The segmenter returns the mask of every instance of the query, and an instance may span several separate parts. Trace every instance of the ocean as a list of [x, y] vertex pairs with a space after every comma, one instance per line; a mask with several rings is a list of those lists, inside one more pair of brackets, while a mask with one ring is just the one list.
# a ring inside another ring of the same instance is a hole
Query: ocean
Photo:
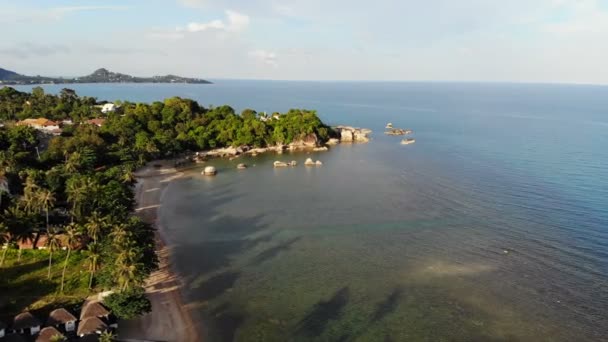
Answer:
[[[185, 302], [201, 316], [210, 341], [608, 341], [608, 86], [572, 85], [394, 82], [304, 82], [216, 80], [214, 85], [128, 85], [122, 84], [70, 85], [80, 94], [107, 100], [154, 101], [173, 96], [193, 98], [204, 106], [228, 104], [239, 110], [247, 108], [270, 112], [299, 108], [315, 109], [328, 124], [344, 124], [373, 129], [372, 140], [366, 144], [338, 145], [327, 152], [272, 155], [209, 162], [220, 170], [215, 178], [201, 176], [198, 168], [170, 185], [163, 196], [160, 218], [174, 248], [174, 267], [185, 282]], [[416, 144], [400, 146], [400, 138], [382, 134], [388, 121], [396, 127], [412, 129]], [[297, 160], [301, 166], [274, 170], [271, 162]], [[307, 168], [302, 165], [307, 157], [324, 162], [322, 167]], [[44, 86], [48, 92], [57, 92], [66, 85]], [[249, 163], [249, 170], [235, 170], [236, 163]]]

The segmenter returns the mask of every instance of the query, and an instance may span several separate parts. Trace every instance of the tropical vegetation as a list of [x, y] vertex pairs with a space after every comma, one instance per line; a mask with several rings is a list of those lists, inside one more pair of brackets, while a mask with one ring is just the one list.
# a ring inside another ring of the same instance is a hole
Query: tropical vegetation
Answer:
[[[0, 244], [3, 248], [0, 257], [0, 311], [9, 314], [38, 305], [48, 305], [87, 295], [92, 291], [113, 290], [119, 293], [111, 301], [114, 310], [128, 317], [148, 310], [146, 304], [135, 298], [143, 298], [142, 283], [157, 266], [153, 227], [134, 215], [134, 171], [150, 160], [178, 155], [191, 151], [220, 147], [247, 145], [259, 147], [276, 144], [286, 144], [313, 134], [321, 141], [328, 139], [333, 131], [318, 118], [315, 111], [293, 110], [283, 114], [275, 113], [267, 116], [248, 109], [239, 114], [229, 106], [204, 108], [195, 101], [176, 97], [149, 104], [143, 103], [120, 102], [116, 111], [106, 115], [101, 113], [100, 104], [95, 98], [78, 96], [73, 90], [65, 89], [56, 95], [46, 94], [42, 88], [34, 88], [30, 94], [6, 87], [0, 90], [0, 161], [0, 182], [9, 186], [0, 188]], [[60, 136], [51, 136], [24, 125], [14, 124], [19, 120], [38, 117], [67, 121]], [[102, 126], [88, 124], [86, 120], [102, 117], [106, 120]], [[19, 246], [29, 243], [45, 249], [23, 251]], [[133, 306], [119, 309], [125, 302], [134, 302]]]

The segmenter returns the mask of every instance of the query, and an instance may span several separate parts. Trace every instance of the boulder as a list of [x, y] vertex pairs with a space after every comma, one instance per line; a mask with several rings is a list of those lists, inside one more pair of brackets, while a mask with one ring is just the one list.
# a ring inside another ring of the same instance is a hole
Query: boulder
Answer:
[[318, 152], [323, 151], [327, 151], [329, 150], [328, 147], [324, 146], [320, 147], [315, 147], [313, 150], [313, 151]]
[[324, 164], [320, 161], [318, 159], [315, 163], [316, 166], [321, 166]]
[[411, 139], [412, 138], [408, 139], [403, 139], [401, 142], [402, 145], [407, 145], [415, 143], [415, 139]]
[[210, 176], [215, 176], [217, 173], [217, 171], [215, 167], [211, 166], [207, 166], [203, 171], [203, 175]]
[[340, 140], [335, 138], [332, 138], [328, 140], [327, 145], [335, 145], [339, 144]]
[[293, 167], [297, 166], [297, 161], [293, 160], [295, 161], [291, 161], [291, 163], [289, 165]]
[[237, 169], [241, 169], [239, 170], [245, 169], [249, 166], [245, 165], [247, 164], [241, 163], [237, 165]]
[[307, 166], [314, 166], [315, 164], [315, 163], [311, 158], [307, 158], [304, 164]]
[[280, 167], [287, 167], [290, 165], [284, 162], [279, 161], [275, 161], [273, 165], [274, 165], [275, 168]]
[[340, 132], [340, 138], [342, 142], [352, 142], [354, 139], [353, 135], [353, 131], [346, 129], [342, 129]]

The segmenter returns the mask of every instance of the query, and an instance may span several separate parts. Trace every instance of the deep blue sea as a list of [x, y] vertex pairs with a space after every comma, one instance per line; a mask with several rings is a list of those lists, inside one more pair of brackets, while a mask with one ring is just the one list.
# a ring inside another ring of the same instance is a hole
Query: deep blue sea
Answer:
[[[305, 82], [216, 80], [214, 85], [72, 85], [79, 94], [106, 100], [155, 101], [174, 96], [193, 98], [203, 105], [229, 104], [238, 110], [248, 108], [270, 112], [299, 108], [315, 109], [328, 124], [345, 124], [373, 129], [372, 141], [367, 144], [338, 146], [312, 157], [324, 161], [322, 168], [273, 170], [273, 160], [298, 160], [301, 164], [308, 155], [259, 156], [245, 161], [254, 167], [240, 173], [233, 168], [238, 161], [215, 161], [220, 173], [215, 179], [204, 178], [196, 170], [170, 185], [164, 196], [161, 217], [175, 247], [175, 267], [187, 282], [186, 301], [205, 318], [211, 340], [268, 341], [608, 341], [608, 90], [607, 86], [461, 83]], [[407, 146], [382, 133], [386, 124], [412, 129], [417, 143]], [[56, 92], [64, 86], [45, 86], [46, 91]]]

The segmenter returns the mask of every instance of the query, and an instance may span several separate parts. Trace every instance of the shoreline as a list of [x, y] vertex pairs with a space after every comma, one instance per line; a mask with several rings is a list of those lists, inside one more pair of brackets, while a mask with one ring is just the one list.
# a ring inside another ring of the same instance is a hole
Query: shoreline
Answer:
[[[172, 166], [170, 161], [158, 161], [150, 163], [136, 172], [137, 181], [135, 192], [137, 216], [155, 227], [156, 250], [159, 260], [159, 268], [149, 276], [144, 287], [152, 306], [152, 312], [133, 320], [123, 321], [119, 327], [119, 338], [125, 340], [184, 341], [201, 341], [203, 335], [196, 324], [194, 313], [189, 310], [183, 302], [182, 290], [182, 281], [172, 269], [171, 260], [171, 245], [159, 221], [158, 209], [160, 209], [162, 196], [168, 185], [172, 180], [181, 177], [183, 173]], [[157, 169], [153, 168], [151, 164], [162, 164], [161, 168]]]

